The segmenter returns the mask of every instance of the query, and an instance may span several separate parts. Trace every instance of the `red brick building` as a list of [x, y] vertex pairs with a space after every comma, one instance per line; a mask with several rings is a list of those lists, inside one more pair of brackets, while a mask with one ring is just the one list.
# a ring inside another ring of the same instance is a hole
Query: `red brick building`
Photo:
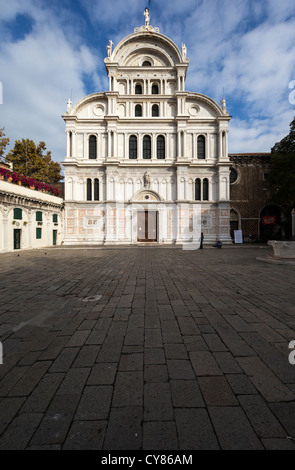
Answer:
[[266, 241], [271, 238], [280, 239], [282, 236], [280, 224], [281, 220], [281, 209], [271, 203], [271, 195], [267, 181], [267, 176], [269, 172], [271, 155], [270, 153], [240, 153], [238, 154], [229, 154], [229, 158], [232, 163], [230, 178], [231, 182], [230, 189], [231, 210], [230, 217], [231, 236], [234, 240], [234, 230], [242, 230], [243, 234], [244, 242], [258, 241]]

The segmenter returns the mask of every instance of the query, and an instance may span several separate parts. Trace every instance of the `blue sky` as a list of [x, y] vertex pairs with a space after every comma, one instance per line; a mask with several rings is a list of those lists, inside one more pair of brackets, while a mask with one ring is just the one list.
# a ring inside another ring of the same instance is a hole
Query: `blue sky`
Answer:
[[[160, 28], [160, 32], [171, 38], [180, 47], [182, 42], [186, 44], [190, 62], [186, 83], [186, 90], [206, 94], [220, 103], [224, 91], [230, 115], [229, 153], [268, 152], [272, 146], [289, 132], [289, 125], [295, 114], [295, 108], [290, 99], [289, 83], [295, 79], [295, 1], [290, 0], [151, 0], [151, 24]], [[86, 95], [108, 90], [108, 82], [104, 64], [107, 43], [111, 39], [115, 46], [124, 36], [133, 33], [134, 28], [144, 24], [143, 12], [149, 0], [0, 0], [0, 81], [2, 85], [3, 102], [0, 106], [0, 128], [4, 126], [6, 135], [11, 140], [10, 149], [16, 139], [31, 138], [37, 143], [44, 139], [55, 161], [63, 161], [65, 154], [65, 126], [61, 116], [65, 112], [67, 100], [71, 94], [74, 103]]]

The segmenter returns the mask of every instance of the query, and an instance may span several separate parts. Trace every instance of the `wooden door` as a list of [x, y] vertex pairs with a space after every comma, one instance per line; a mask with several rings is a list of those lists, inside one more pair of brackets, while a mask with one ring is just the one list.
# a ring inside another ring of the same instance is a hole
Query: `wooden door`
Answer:
[[157, 211], [137, 211], [137, 240], [140, 242], [157, 242], [157, 222], [158, 218], [157, 215]]
[[20, 249], [21, 243], [21, 230], [19, 229], [14, 229], [14, 249]]

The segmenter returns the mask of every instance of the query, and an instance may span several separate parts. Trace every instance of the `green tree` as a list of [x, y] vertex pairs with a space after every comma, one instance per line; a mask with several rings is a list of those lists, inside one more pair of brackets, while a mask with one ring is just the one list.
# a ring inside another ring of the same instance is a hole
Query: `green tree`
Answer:
[[287, 233], [290, 233], [291, 221], [291, 212], [295, 205], [295, 117], [290, 125], [290, 133], [279, 142], [277, 142], [271, 150], [271, 169], [268, 176], [268, 181], [272, 191], [272, 202], [280, 206], [283, 210], [285, 229]]
[[4, 127], [2, 128], [0, 128], [0, 158], [4, 157], [3, 156], [7, 145], [9, 145], [9, 138], [6, 138], [4, 131]]
[[13, 149], [6, 155], [6, 160], [13, 163], [13, 167], [14, 171], [36, 179], [46, 183], [58, 183], [63, 177], [61, 174], [61, 167], [59, 163], [52, 161], [51, 156], [51, 152], [46, 150], [46, 145], [42, 140], [37, 146], [32, 139], [23, 139], [16, 141]]

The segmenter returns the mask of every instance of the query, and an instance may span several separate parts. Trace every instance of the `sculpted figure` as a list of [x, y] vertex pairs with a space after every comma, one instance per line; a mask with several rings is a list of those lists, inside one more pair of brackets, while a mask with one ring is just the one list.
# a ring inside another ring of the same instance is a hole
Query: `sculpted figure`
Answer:
[[183, 59], [186, 58], [187, 53], [187, 49], [184, 43], [181, 43], [182, 53], [182, 57]]
[[111, 57], [112, 49], [112, 47], [113, 43], [110, 39], [109, 42], [107, 46], [106, 45], [107, 55], [109, 57]]
[[149, 172], [145, 172], [144, 177], [144, 187], [149, 188], [150, 186], [150, 177], [148, 173]]
[[145, 8], [144, 14], [145, 18], [145, 26], [149, 26], [150, 20], [150, 14], [148, 8]]

